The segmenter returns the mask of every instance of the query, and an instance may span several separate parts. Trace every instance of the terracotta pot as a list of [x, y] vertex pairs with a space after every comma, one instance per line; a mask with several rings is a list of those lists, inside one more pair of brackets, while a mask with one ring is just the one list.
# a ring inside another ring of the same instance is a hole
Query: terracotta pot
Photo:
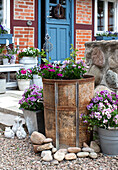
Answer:
[[57, 140], [59, 141], [59, 144], [62, 144], [70, 146], [82, 146], [83, 141], [88, 143], [90, 139], [90, 135], [88, 132], [88, 126], [82, 123], [79, 118], [81, 114], [82, 113], [83, 113], [87, 114], [87, 110], [86, 107], [90, 102], [93, 97], [94, 93], [94, 77], [92, 76], [88, 76], [86, 75], [84, 79], [66, 80], [45, 79], [43, 79], [44, 103], [44, 109], [45, 125], [45, 129], [46, 137], [52, 138], [55, 145]]

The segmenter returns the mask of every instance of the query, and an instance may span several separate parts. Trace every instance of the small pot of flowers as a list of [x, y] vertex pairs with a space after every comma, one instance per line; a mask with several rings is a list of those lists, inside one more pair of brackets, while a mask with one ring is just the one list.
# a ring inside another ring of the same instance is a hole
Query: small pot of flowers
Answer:
[[22, 68], [18, 70], [16, 74], [17, 82], [18, 82], [18, 86], [20, 91], [23, 91], [27, 88], [29, 88], [31, 79], [32, 79], [32, 70], [31, 69], [27, 69], [27, 70], [23, 68]]
[[11, 63], [9, 63], [10, 58], [9, 54], [5, 54], [2, 56], [3, 60], [3, 65], [7, 65]]
[[24, 64], [26, 69], [28, 68], [35, 67], [33, 66], [37, 65], [38, 61], [37, 58], [39, 54], [39, 49], [37, 48], [31, 47], [27, 47], [29, 48], [25, 48], [19, 51], [18, 52], [19, 62], [20, 64]]
[[7, 47], [7, 51], [8, 53], [11, 57], [10, 62], [11, 64], [15, 64], [17, 52], [19, 50], [16, 48], [11, 49], [8, 45]]
[[43, 85], [42, 80], [41, 74], [42, 76], [41, 72], [41, 68], [39, 64], [39, 66], [35, 66], [32, 68], [33, 82], [35, 84], [39, 86], [42, 86]]
[[33, 131], [39, 131], [41, 133], [45, 134], [44, 122], [43, 103], [43, 91], [42, 87], [39, 87], [34, 84], [32, 85], [24, 91], [24, 95], [23, 93], [22, 98], [23, 99], [19, 100], [20, 108], [21, 109], [23, 110], [24, 116], [26, 123], [29, 134], [30, 135], [31, 135]]
[[92, 127], [97, 126], [100, 140], [100, 144], [102, 152], [105, 154], [115, 156], [113, 155], [118, 155], [118, 95], [115, 95], [117, 94], [113, 92], [109, 92], [106, 90], [98, 92], [97, 92], [94, 98], [93, 97], [90, 103], [87, 107], [89, 114], [87, 115], [81, 115], [81, 119], [82, 118], [84, 122], [89, 124], [89, 127]]

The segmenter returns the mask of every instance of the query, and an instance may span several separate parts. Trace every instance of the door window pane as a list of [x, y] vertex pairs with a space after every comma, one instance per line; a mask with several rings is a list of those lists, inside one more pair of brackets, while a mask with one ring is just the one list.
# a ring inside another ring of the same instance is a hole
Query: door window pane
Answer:
[[0, 0], [0, 24], [4, 23], [3, 22], [3, 5], [2, 0]]
[[66, 8], [64, 8], [60, 5], [59, 7], [59, 3], [57, 6], [50, 6], [49, 9], [49, 14], [50, 18], [61, 19], [66, 19]]
[[50, 3], [56, 4], [57, 2], [57, 0], [50, 0]]
[[62, 5], [66, 5], [66, 0], [59, 0], [59, 3]]
[[98, 9], [97, 16], [98, 20], [97, 18], [98, 24], [98, 31], [103, 31], [104, 29], [105, 20], [104, 9], [104, 2], [99, 0], [98, 1]]
[[108, 31], [114, 31], [114, 13], [115, 15], [114, 3], [112, 2], [108, 2]]

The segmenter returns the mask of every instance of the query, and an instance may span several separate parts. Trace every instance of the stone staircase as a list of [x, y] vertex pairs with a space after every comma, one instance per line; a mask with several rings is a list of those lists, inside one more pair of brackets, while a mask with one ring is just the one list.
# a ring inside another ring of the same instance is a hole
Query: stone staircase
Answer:
[[0, 128], [2, 128], [4, 130], [5, 127], [8, 126], [12, 126], [14, 122], [15, 117], [20, 116], [23, 120], [23, 125], [25, 122], [22, 110], [19, 109], [19, 105], [18, 103], [19, 101], [22, 97], [23, 91], [13, 90], [7, 90], [5, 94], [0, 94]]

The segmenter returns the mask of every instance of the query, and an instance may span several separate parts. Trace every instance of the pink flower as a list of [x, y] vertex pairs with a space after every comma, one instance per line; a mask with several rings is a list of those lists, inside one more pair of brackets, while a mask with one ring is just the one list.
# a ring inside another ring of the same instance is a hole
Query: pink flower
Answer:
[[26, 70], [31, 73], [32, 73], [32, 70], [28, 69]]
[[47, 71], [51, 72], [55, 72], [55, 70], [54, 69], [50, 69]]
[[64, 76], [60, 73], [58, 73], [57, 76], [61, 77]]
[[21, 70], [21, 74], [26, 74], [26, 70]]

